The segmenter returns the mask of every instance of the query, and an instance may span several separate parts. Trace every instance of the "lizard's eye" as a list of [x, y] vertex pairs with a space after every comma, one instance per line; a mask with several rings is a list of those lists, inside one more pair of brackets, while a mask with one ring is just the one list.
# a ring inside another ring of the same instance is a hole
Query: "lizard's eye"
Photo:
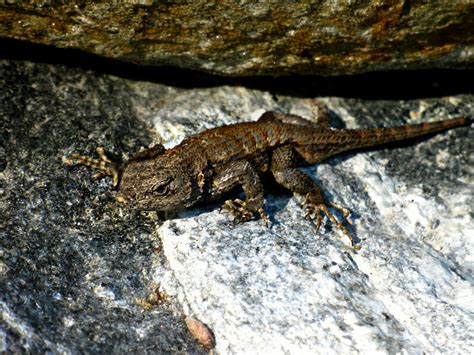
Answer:
[[167, 194], [169, 190], [170, 184], [172, 180], [172, 178], [168, 178], [168, 179], [162, 182], [158, 185], [153, 185], [151, 190], [152, 190], [153, 193], [160, 196], [163, 195]]
[[160, 186], [154, 190], [154, 193], [157, 195], [165, 195], [167, 193], [169, 189], [169, 185], [164, 185], [166, 186]]

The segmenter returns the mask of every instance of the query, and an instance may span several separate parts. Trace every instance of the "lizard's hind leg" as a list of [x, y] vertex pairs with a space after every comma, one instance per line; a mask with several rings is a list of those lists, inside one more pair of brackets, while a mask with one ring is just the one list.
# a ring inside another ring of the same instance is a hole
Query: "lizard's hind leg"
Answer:
[[[304, 196], [304, 200], [302, 206], [305, 211], [305, 218], [309, 218], [314, 221], [317, 231], [321, 226], [324, 215], [344, 234], [348, 237], [354, 249], [358, 250], [359, 246], [355, 242], [351, 234], [343, 223], [352, 224], [349, 218], [350, 214], [348, 210], [334, 203], [327, 203], [319, 186], [306, 174], [295, 167], [297, 159], [292, 148], [287, 146], [279, 148], [273, 152], [271, 170], [276, 182], [294, 193]], [[333, 207], [342, 214], [343, 220], [339, 221], [329, 210]]]
[[71, 165], [84, 165], [90, 167], [94, 169], [99, 170], [94, 176], [96, 178], [100, 178], [106, 176], [112, 176], [113, 180], [113, 185], [115, 189], [118, 185], [120, 180], [120, 171], [121, 163], [114, 162], [110, 160], [105, 151], [101, 146], [96, 149], [100, 159], [96, 159], [86, 156], [75, 153], [68, 157], [64, 157], [63, 160], [66, 164]]

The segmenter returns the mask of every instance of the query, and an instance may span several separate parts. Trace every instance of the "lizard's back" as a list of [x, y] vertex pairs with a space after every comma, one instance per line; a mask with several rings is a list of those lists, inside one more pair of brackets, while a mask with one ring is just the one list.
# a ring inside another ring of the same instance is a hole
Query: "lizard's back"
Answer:
[[291, 145], [299, 154], [305, 163], [312, 164], [330, 156], [344, 151], [404, 140], [449, 129], [455, 127], [469, 124], [470, 120], [466, 118], [458, 118], [441, 121], [387, 128], [353, 129], [333, 129], [328, 126], [314, 122], [303, 120], [303, 124], [283, 122], [273, 116], [269, 111], [270, 115], [255, 122], [246, 122], [222, 126], [199, 133], [185, 138], [181, 144], [166, 153], [177, 156], [189, 161], [195, 160], [197, 164], [202, 165], [206, 164], [217, 165], [232, 160], [244, 159], [262, 154], [270, 154], [275, 148], [285, 145]]
[[201, 156], [206, 158], [209, 163], [214, 164], [222, 163], [230, 160], [243, 159], [250, 157], [262, 152], [266, 152], [278, 146], [290, 143], [295, 145], [304, 144], [309, 138], [317, 134], [317, 130], [297, 125], [274, 122], [262, 122], [258, 121], [240, 123], [217, 127], [185, 138], [181, 144], [173, 149], [177, 153], [185, 154], [190, 151], [199, 152]]

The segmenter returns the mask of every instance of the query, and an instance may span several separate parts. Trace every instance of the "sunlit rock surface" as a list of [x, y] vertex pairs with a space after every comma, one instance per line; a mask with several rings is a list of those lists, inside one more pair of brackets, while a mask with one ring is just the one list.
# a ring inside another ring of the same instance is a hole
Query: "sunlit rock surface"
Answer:
[[143, 65], [172, 65], [226, 75], [239, 76], [257, 75], [312, 74], [328, 75], [361, 73], [371, 71], [431, 68], [473, 68], [474, 59], [474, 4], [467, 1], [409, 2], [402, 0], [391, 1], [389, 6], [379, 1], [366, 0], [354, 2], [330, 1], [280, 2], [263, 2], [247, 1], [215, 3], [207, 1], [177, 2], [118, 2], [84, 2], [80, 4], [54, 1], [26, 2], [0, 2], [0, 37], [12, 38], [64, 48], [74, 48], [107, 57]]

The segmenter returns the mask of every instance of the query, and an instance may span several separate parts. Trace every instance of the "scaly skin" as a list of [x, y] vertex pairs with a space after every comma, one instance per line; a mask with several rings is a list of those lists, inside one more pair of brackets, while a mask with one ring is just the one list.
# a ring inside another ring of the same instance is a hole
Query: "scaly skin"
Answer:
[[[318, 230], [325, 216], [348, 237], [355, 249], [359, 248], [346, 227], [350, 222], [348, 210], [334, 203], [327, 203], [320, 188], [308, 175], [297, 169], [298, 166], [314, 164], [334, 155], [351, 150], [405, 140], [439, 132], [462, 126], [470, 125], [471, 121], [467, 118], [458, 118], [442, 121], [390, 128], [346, 130], [330, 128], [327, 112], [323, 111], [316, 122], [309, 121], [297, 116], [273, 112], [265, 112], [258, 121], [230, 125], [214, 128], [185, 138], [181, 144], [169, 150], [159, 145], [139, 153], [127, 162], [120, 164], [110, 161], [101, 148], [97, 150], [102, 159], [98, 160], [75, 154], [64, 160], [69, 164], [83, 164], [100, 170], [99, 176], [113, 175], [117, 201], [130, 208], [149, 210], [174, 211], [185, 209], [199, 202], [214, 200], [240, 184], [246, 196], [245, 200], [227, 200], [222, 207], [232, 213], [238, 222], [249, 220], [257, 213], [268, 223], [264, 208], [262, 176], [270, 173], [279, 184], [296, 194], [304, 196], [303, 206], [307, 217], [313, 219]], [[331, 208], [341, 212], [343, 220], [339, 221], [331, 212]]]

